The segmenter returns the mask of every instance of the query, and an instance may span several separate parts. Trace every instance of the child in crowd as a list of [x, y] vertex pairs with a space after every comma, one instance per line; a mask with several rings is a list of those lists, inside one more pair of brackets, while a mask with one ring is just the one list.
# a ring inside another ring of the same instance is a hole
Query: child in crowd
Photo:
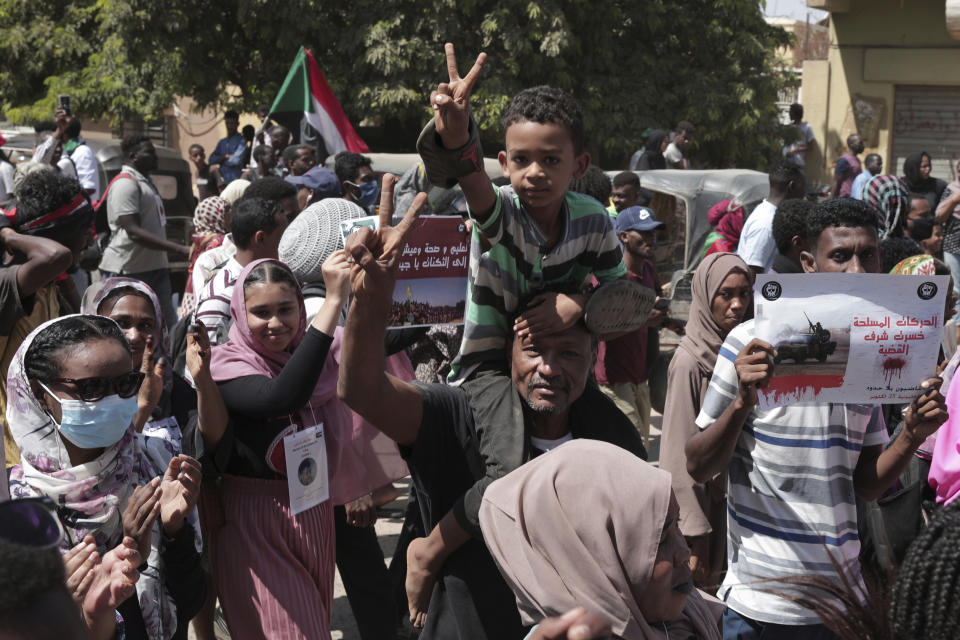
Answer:
[[[408, 551], [407, 589], [412, 621], [422, 627], [435, 578], [448, 556], [472, 536], [480, 538], [478, 514], [482, 494], [488, 484], [519, 466], [528, 455], [521, 412], [527, 410], [513, 387], [505, 356], [512, 337], [545, 335], [571, 327], [583, 317], [591, 331], [598, 333], [628, 332], [644, 324], [654, 294], [626, 280], [620, 244], [604, 207], [593, 199], [567, 190], [572, 180], [582, 177], [591, 162], [585, 150], [582, 110], [571, 96], [548, 85], [527, 89], [514, 96], [502, 119], [506, 149], [498, 154], [501, 167], [511, 184], [496, 189], [483, 169], [483, 157], [476, 124], [470, 116], [468, 98], [487, 57], [482, 52], [466, 77], [460, 79], [452, 43], [445, 48], [450, 82], [440, 84], [430, 98], [435, 117], [419, 136], [418, 147], [430, 183], [448, 188], [460, 184], [474, 222], [469, 292], [463, 343], [449, 375], [450, 383], [463, 385], [478, 416], [477, 435], [488, 474], [465, 494], [427, 538], [414, 540]], [[611, 402], [593, 385], [584, 394], [594, 402]], [[535, 293], [564, 283], [578, 293]], [[520, 301], [534, 295], [534, 308], [516, 316]], [[601, 285], [596, 296], [584, 286], [593, 275]]]

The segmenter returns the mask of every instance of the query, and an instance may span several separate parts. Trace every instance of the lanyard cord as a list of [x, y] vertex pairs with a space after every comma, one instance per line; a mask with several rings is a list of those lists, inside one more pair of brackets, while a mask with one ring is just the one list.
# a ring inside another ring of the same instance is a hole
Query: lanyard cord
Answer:
[[[314, 410], [312, 406], [312, 401], [308, 401], [307, 407], [310, 411], [313, 422], [313, 426], [319, 424], [316, 418]], [[298, 432], [300, 425], [293, 419], [292, 414], [288, 414], [289, 419], [290, 417], [291, 424], [298, 426]]]

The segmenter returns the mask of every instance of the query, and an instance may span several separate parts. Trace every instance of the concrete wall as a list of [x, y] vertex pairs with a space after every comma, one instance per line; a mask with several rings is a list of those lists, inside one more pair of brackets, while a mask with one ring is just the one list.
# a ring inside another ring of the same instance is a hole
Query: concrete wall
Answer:
[[829, 28], [825, 25], [786, 18], [773, 17], [775, 18], [765, 18], [767, 23], [782, 28], [789, 33], [794, 35], [795, 41], [792, 46], [778, 48], [775, 55], [780, 63], [791, 66], [796, 70], [801, 70], [804, 60], [826, 60], [829, 48]]
[[[895, 86], [900, 85], [960, 86], [960, 43], [951, 39], [945, 27], [944, 0], [852, 0], [826, 4], [821, 0], [807, 0], [810, 7], [833, 9], [830, 18], [830, 44], [827, 61], [808, 61], [804, 63], [802, 91], [806, 118], [817, 138], [817, 151], [807, 159], [808, 180], [830, 183], [832, 167], [845, 148], [845, 139], [849, 134], [858, 132], [865, 137], [866, 153], [876, 152], [884, 156], [885, 171], [891, 171], [892, 132]], [[857, 98], [877, 115], [876, 135], [868, 135], [872, 129], [854, 118], [854, 103]]]

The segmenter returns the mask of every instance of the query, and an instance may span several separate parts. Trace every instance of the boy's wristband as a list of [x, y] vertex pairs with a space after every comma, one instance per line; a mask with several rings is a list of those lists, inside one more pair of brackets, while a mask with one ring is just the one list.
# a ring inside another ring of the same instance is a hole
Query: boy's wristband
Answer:
[[458, 149], [448, 150], [443, 147], [432, 118], [424, 128], [417, 141], [417, 150], [422, 160], [427, 179], [433, 185], [445, 188], [453, 188], [457, 183], [457, 179], [483, 170], [483, 153], [476, 124], [471, 114], [468, 131], [469, 138], [467, 143]]

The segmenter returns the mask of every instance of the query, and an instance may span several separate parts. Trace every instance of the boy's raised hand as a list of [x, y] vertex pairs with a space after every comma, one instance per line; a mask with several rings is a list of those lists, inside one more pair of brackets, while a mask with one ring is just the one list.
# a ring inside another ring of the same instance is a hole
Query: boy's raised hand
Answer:
[[460, 78], [453, 43], [446, 43], [445, 52], [449, 77], [449, 82], [439, 84], [437, 90], [431, 93], [430, 100], [434, 113], [435, 127], [446, 149], [458, 149], [469, 142], [469, 96], [487, 57], [485, 53], [480, 52], [473, 66], [464, 78]]
[[586, 302], [585, 296], [579, 294], [569, 295], [560, 293], [548, 292], [536, 296], [532, 299], [528, 309], [516, 319], [513, 329], [519, 339], [529, 336], [533, 339], [565, 330], [573, 326], [583, 315]]

